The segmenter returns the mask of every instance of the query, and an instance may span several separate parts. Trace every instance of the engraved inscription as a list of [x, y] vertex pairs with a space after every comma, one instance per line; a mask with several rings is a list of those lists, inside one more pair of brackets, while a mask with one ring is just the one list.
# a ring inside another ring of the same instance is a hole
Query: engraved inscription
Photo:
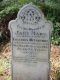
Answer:
[[[24, 62], [29, 62], [27, 63], [31, 62], [36, 63], [42, 61], [48, 61], [48, 53], [47, 55], [48, 52], [48, 43], [49, 37], [47, 33], [48, 32], [44, 32], [39, 29], [30, 29], [24, 30], [20, 28], [18, 31], [18, 27], [15, 33], [14, 32], [13, 43], [14, 50], [16, 53], [16, 51], [20, 54], [15, 53], [14, 55], [16, 59], [17, 57], [19, 60], [17, 61]], [[47, 59], [46, 57], [47, 56]]]

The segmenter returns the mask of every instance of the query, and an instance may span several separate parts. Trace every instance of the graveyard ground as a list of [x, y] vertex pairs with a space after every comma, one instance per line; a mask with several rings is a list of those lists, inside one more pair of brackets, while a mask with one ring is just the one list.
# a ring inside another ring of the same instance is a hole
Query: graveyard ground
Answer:
[[[2, 51], [0, 55], [0, 80], [11, 80], [11, 47], [9, 42], [7, 45], [6, 44]], [[51, 60], [50, 58], [51, 64], [51, 80], [60, 80], [60, 70], [59, 72], [60, 68], [60, 46], [51, 45]]]

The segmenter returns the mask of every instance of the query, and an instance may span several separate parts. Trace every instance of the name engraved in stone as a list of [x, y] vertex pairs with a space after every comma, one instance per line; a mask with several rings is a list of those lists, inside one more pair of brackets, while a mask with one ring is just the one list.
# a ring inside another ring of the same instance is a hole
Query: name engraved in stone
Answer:
[[37, 30], [29, 30], [19, 31], [20, 30], [16, 31], [15, 35], [17, 36], [21, 36], [25, 37], [23, 36], [27, 37], [31, 37], [29, 36], [34, 37], [32, 36], [37, 37], [43, 37], [47, 36], [47, 34], [43, 32], [41, 32]]

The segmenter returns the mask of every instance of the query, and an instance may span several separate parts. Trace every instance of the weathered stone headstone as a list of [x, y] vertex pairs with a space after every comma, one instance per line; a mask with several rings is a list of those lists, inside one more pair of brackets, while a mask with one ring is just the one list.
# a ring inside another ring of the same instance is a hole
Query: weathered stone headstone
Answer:
[[45, 19], [43, 14], [41, 10], [40, 12], [34, 5], [30, 4], [29, 4], [25, 6], [18, 12], [18, 14], [16, 20], [14, 20], [10, 21], [9, 26], [9, 28], [11, 33], [11, 37], [12, 53], [12, 76], [13, 80], [49, 80], [49, 76], [50, 60], [49, 62], [50, 54], [50, 39], [52, 30], [52, 26], [51, 22], [50, 22]]

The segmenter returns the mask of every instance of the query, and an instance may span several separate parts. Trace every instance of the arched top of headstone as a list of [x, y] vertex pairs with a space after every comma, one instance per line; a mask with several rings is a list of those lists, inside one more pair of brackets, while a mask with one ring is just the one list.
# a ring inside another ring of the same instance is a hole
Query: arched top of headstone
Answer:
[[10, 31], [12, 29], [10, 28], [13, 23], [15, 27], [16, 26], [19, 26], [23, 28], [23, 27], [26, 28], [30, 28], [34, 29], [38, 27], [39, 25], [40, 28], [45, 26], [45, 29], [52, 31], [52, 27], [51, 22], [49, 22], [45, 19], [43, 14], [41, 10], [39, 9], [34, 5], [33, 6], [30, 2], [30, 4], [28, 4], [22, 7], [18, 13], [17, 16], [16, 20], [10, 21], [9, 26]]
[[17, 18], [22, 20], [24, 24], [25, 23], [32, 24], [37, 23], [42, 19], [44, 19], [44, 16], [41, 10], [40, 10], [35, 6], [30, 3], [31, 4], [26, 5], [23, 7], [21, 9], [18, 13]]

